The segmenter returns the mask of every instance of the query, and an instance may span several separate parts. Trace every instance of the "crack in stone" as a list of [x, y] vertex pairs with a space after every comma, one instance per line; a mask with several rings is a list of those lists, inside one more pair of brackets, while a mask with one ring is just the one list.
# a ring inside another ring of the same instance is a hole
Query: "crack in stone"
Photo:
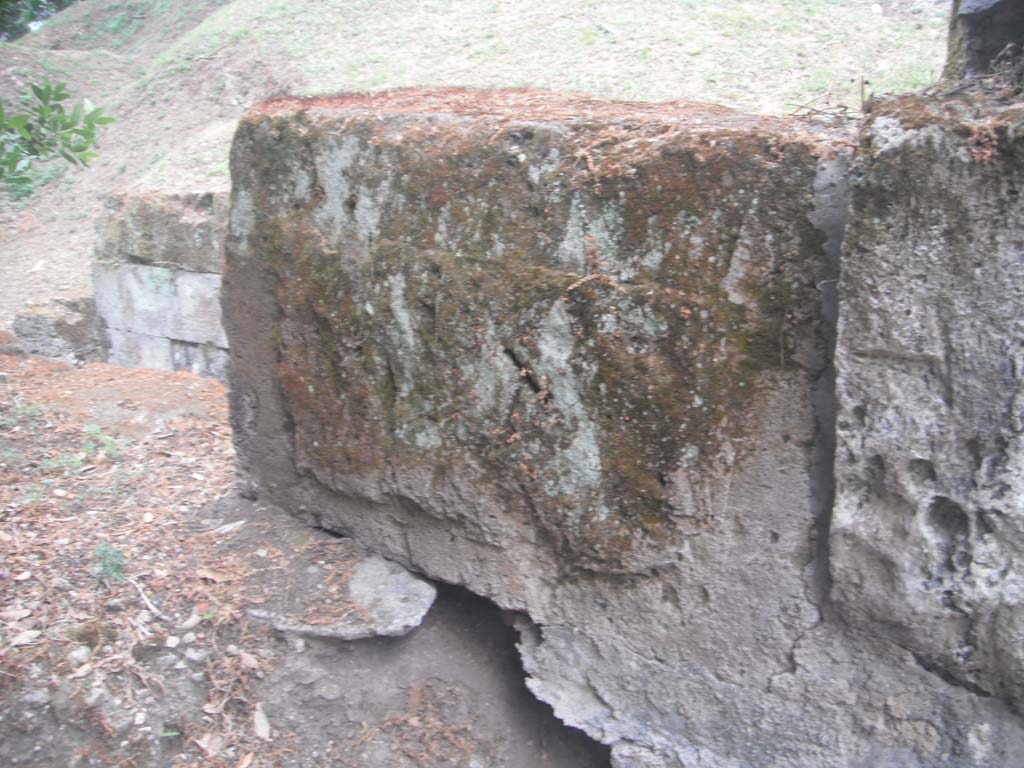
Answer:
[[940, 666], [930, 662], [921, 655], [903, 646], [899, 646], [910, 653], [917, 665], [925, 671], [938, 677], [948, 684], [962, 689], [982, 698], [989, 698], [994, 697], [992, 693], [978, 685], [959, 678]]
[[553, 394], [544, 376], [544, 381], [538, 380], [532, 367], [527, 363], [519, 358], [515, 351], [510, 347], [506, 347], [502, 350], [515, 366], [520, 378], [524, 379], [532, 391], [537, 395], [540, 402], [547, 404], [553, 400]]
[[810, 218], [812, 224], [825, 238], [823, 245], [823, 271], [817, 283], [820, 294], [819, 341], [823, 349], [823, 358], [819, 373], [812, 386], [812, 407], [814, 422], [814, 448], [811, 471], [814, 522], [813, 529], [814, 542], [813, 603], [820, 607], [827, 605], [832, 585], [831, 569], [830, 533], [835, 495], [835, 460], [837, 419], [835, 355], [839, 314], [839, 288], [844, 231], [850, 208], [850, 175], [847, 155], [840, 155], [834, 161], [821, 161], [814, 183], [814, 208]]

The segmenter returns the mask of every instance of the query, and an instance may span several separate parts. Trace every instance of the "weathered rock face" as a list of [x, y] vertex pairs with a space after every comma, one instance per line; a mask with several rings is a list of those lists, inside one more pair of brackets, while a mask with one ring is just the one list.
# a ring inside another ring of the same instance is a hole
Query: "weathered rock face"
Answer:
[[98, 224], [99, 242], [96, 255], [98, 260], [106, 262], [123, 262], [202, 273], [220, 273], [222, 268], [221, 248], [226, 222], [228, 200], [224, 193], [154, 194], [113, 196], [107, 202], [107, 214]]
[[890, 638], [963, 686], [1024, 705], [1024, 575], [1019, 565], [1024, 549], [1024, 444], [1022, 287], [1024, 283], [1024, 213], [1018, 195], [1024, 181], [1024, 107], [999, 107], [965, 96], [941, 102], [912, 97], [885, 103], [869, 122], [859, 151], [864, 174], [855, 189], [843, 278], [839, 348], [838, 494], [832, 531], [835, 595], [848, 619]]
[[1020, 56], [1020, 49], [1024, 47], [1024, 4], [1017, 0], [954, 0], [950, 25], [949, 46], [945, 73], [947, 77], [956, 78], [981, 74], [992, 70], [994, 62], [1007, 46], [1013, 44], [1017, 46], [1016, 55]]
[[834, 280], [844, 192], [816, 139], [792, 124], [675, 105], [608, 104], [527, 92], [484, 93], [407, 91], [377, 96], [266, 103], [250, 110], [235, 136], [224, 306], [232, 359], [232, 410], [241, 464], [275, 501], [437, 579], [458, 583], [526, 615], [519, 622], [529, 685], [562, 719], [612, 747], [615, 766], [733, 767], [1006, 766], [1024, 749], [1021, 722], [1003, 705], [942, 681], [889, 638], [845, 626], [823, 613], [830, 492], [829, 292]]
[[227, 341], [220, 321], [221, 247], [226, 225], [227, 203], [225, 194], [145, 195], [112, 198], [99, 227], [99, 240], [93, 272], [96, 302], [109, 363], [169, 370], [186, 370], [223, 379], [226, 375]]
[[104, 355], [100, 339], [100, 326], [95, 301], [89, 297], [73, 300], [57, 300], [43, 306], [24, 311], [15, 317], [12, 328], [22, 348], [28, 353], [73, 362], [83, 362], [102, 359]]

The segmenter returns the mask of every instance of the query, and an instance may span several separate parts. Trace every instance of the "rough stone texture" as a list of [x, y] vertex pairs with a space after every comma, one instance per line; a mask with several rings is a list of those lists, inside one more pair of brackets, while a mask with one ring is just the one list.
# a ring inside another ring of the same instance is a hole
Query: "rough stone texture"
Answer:
[[[400, 565], [376, 556], [368, 556], [353, 565], [351, 573], [346, 575], [344, 589], [330, 582], [337, 577], [315, 563], [299, 563], [292, 576], [299, 583], [292, 583], [287, 590], [273, 590], [268, 597], [277, 605], [250, 609], [251, 615], [270, 621], [276, 629], [314, 636], [353, 640], [379, 636], [392, 637], [402, 636], [420, 624], [436, 598], [436, 589], [429, 583], [409, 572]], [[342, 592], [343, 608], [334, 615], [320, 611], [310, 614], [310, 609], [321, 601], [325, 586], [328, 592]]]
[[225, 277], [225, 320], [232, 353], [232, 412], [240, 461], [273, 500], [322, 526], [344, 532], [431, 577], [464, 585], [517, 612], [528, 685], [559, 717], [609, 745], [617, 768], [860, 768], [1010, 765], [1024, 750], [1021, 722], [1000, 702], [947, 683], [887, 637], [846, 626], [827, 610], [831, 403], [828, 358], [843, 188], [815, 138], [796, 125], [701, 107], [599, 103], [544, 94], [404, 91], [378, 96], [266, 103], [251, 110], [238, 129], [232, 155], [233, 192]]
[[225, 379], [227, 359], [227, 341], [220, 321], [221, 245], [226, 224], [226, 198], [221, 194], [151, 195], [112, 198], [108, 203], [108, 214], [99, 224], [100, 236], [93, 272], [96, 299], [108, 361], [120, 365], [190, 371]]
[[954, 79], [986, 73], [992, 69], [993, 63], [1009, 44], [1017, 45], [1016, 56], [1024, 45], [1024, 4], [1018, 0], [955, 0], [952, 10], [945, 77]]
[[96, 302], [108, 351], [107, 361], [115, 364], [171, 370], [186, 369], [200, 374], [224, 377], [227, 341], [220, 320], [220, 275], [188, 272], [141, 265], [96, 263], [93, 272]]
[[73, 362], [84, 362], [102, 359], [104, 355], [100, 339], [100, 330], [95, 301], [89, 297], [75, 300], [58, 300], [18, 315], [13, 321], [12, 330], [26, 353]]
[[148, 194], [112, 196], [106, 199], [106, 214], [98, 224], [97, 261], [124, 262], [206, 273], [220, 273], [222, 269], [222, 244], [226, 223], [228, 200], [225, 193]]
[[996, 107], [975, 95], [939, 101], [910, 97], [885, 103], [867, 124], [860, 147], [861, 178], [855, 189], [844, 264], [839, 349], [837, 498], [831, 535], [835, 598], [850, 621], [883, 635], [916, 654], [922, 665], [979, 694], [1005, 698], [1019, 710], [1024, 704], [1024, 574], [1019, 565], [1024, 554], [1024, 399], [1024, 323], [1022, 317], [1024, 274], [1024, 213], [1018, 195], [1024, 183], [1024, 107]]

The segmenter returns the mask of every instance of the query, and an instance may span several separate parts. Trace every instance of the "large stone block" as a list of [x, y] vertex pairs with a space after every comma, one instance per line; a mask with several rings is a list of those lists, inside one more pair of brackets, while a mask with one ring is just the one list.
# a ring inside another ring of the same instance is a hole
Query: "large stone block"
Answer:
[[106, 213], [97, 226], [99, 240], [96, 255], [99, 261], [133, 263], [195, 272], [220, 273], [222, 266], [222, 246], [227, 213], [227, 196], [223, 193], [201, 193], [167, 194], [151, 193], [147, 194], [112, 196], [106, 202]]
[[16, 316], [12, 324], [12, 329], [25, 351], [31, 354], [60, 359], [70, 362], [82, 362], [103, 359], [104, 351], [100, 339], [100, 326], [95, 302], [91, 297], [74, 300], [57, 300], [27, 309]]
[[148, 194], [111, 197], [107, 212], [97, 227], [99, 236], [93, 270], [93, 282], [106, 359], [114, 364], [172, 370], [187, 370], [224, 379], [227, 365], [227, 340], [221, 324], [220, 299], [223, 236], [226, 225], [227, 201], [224, 194], [205, 193], [172, 195]]
[[836, 599], [850, 620], [873, 629], [915, 653], [922, 664], [977, 692], [1007, 698], [1020, 710], [1024, 702], [1024, 462], [1021, 433], [1024, 423], [1024, 212], [1018, 195], [1024, 184], [1024, 111], [965, 95], [939, 101], [913, 97], [884, 103], [869, 120], [860, 146], [861, 178], [856, 187], [844, 261], [838, 359], [838, 491], [832, 533]]
[[392, 94], [269, 102], [252, 108], [239, 126], [232, 152], [232, 206], [226, 248], [224, 315], [232, 355], [232, 415], [241, 465], [274, 501], [325, 527], [345, 532], [430, 577], [461, 584], [522, 615], [518, 622], [529, 686], [564, 720], [611, 746], [617, 768], [650, 766], [841, 768], [1009, 765], [1024, 749], [1020, 721], [999, 702], [946, 683], [890, 639], [847, 626], [825, 610], [831, 408], [828, 363], [831, 310], [823, 300], [833, 284], [843, 197], [827, 140], [801, 125], [705, 107], [605, 103], [530, 92], [399, 91]]
[[134, 264], [108, 264], [100, 262], [94, 266], [93, 276], [98, 314], [107, 328], [199, 344], [209, 344], [223, 348], [228, 345], [221, 323], [220, 312], [220, 275], [188, 272]]

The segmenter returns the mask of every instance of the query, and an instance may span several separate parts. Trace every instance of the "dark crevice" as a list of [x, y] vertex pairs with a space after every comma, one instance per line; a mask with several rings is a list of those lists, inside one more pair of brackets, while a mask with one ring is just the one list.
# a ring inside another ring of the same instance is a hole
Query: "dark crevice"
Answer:
[[956, 677], [947, 670], [937, 664], [930, 662], [921, 655], [911, 651], [911, 654], [916, 664], [926, 671], [938, 677], [948, 684], [965, 690], [979, 697], [988, 698], [992, 697], [992, 693], [973, 683]]
[[822, 355], [820, 371], [812, 387], [812, 403], [815, 433], [811, 478], [814, 512], [814, 598], [819, 607], [824, 607], [828, 601], [832, 585], [830, 558], [830, 533], [835, 496], [836, 406], [836, 374], [834, 360], [837, 337], [842, 240], [850, 204], [850, 182], [847, 156], [842, 155], [831, 161], [821, 161], [814, 186], [814, 211], [810, 218], [812, 223], [824, 237], [822, 267], [817, 279], [820, 299], [818, 332]]
[[516, 367], [520, 377], [524, 379], [532, 391], [537, 395], [540, 402], [547, 404], [553, 400], [553, 394], [550, 390], [546, 378], [542, 381], [538, 379], [534, 371], [527, 363], [520, 359], [514, 350], [510, 347], [504, 347], [504, 353]]
[[317, 531], [335, 539], [351, 539], [352, 537], [346, 533], [336, 528], [323, 527], [323, 515], [315, 511], [308, 514], [313, 522], [310, 527]]
[[[292, 720], [299, 732], [322, 728], [325, 720], [344, 728], [355, 724], [374, 735], [374, 741], [386, 752], [401, 752], [412, 743], [429, 756], [429, 766], [500, 765], [506, 768], [611, 768], [611, 749], [558, 719], [549, 705], [537, 699], [528, 687], [518, 648], [519, 635], [512, 623], [523, 614], [513, 614], [460, 586], [433, 581], [438, 596], [418, 627], [400, 637], [377, 636], [353, 640], [305, 637], [301, 660], [292, 663], [313, 680], [344, 680], [344, 693], [316, 700], [311, 712], [306, 695], [296, 702], [285, 693], [279, 707], [290, 706], [305, 716]], [[353, 749], [353, 765], [393, 765], [389, 762], [367, 762], [367, 756]], [[281, 644], [291, 642], [285, 632], [276, 636]]]
[[948, 73], [972, 76], [991, 71], [1001, 53], [1010, 45], [1024, 46], [1024, 5], [1017, 0], [959, 0], [955, 8], [954, 24], [952, 39], [954, 48], [959, 48], [962, 59], [963, 71], [959, 73]]
[[438, 583], [438, 602], [455, 606], [463, 615], [473, 621], [464, 625], [493, 648], [492, 663], [504, 665], [517, 680], [513, 693], [517, 700], [517, 711], [523, 719], [533, 721], [532, 729], [546, 758], [542, 765], [563, 768], [608, 768], [611, 763], [611, 749], [592, 739], [584, 732], [559, 720], [550, 705], [536, 698], [526, 685], [527, 674], [518, 648], [519, 632], [516, 628], [524, 619], [531, 622], [526, 614], [503, 610], [493, 602], [461, 586]]
[[519, 651], [520, 632], [516, 627], [526, 623], [535, 627], [525, 614], [503, 610], [493, 602], [457, 584], [433, 581], [438, 596], [420, 627], [401, 638], [371, 638], [343, 643], [357, 650], [361, 647], [376, 655], [382, 645], [390, 650], [398, 663], [400, 653], [406, 656], [403, 666], [420, 666], [441, 686], [452, 683], [458, 688], [477, 688], [491, 716], [474, 719], [474, 728], [484, 729], [497, 727], [508, 732], [500, 734], [471, 730], [467, 735], [478, 743], [513, 744], [501, 764], [514, 768], [611, 768], [611, 748], [592, 739], [580, 729], [567, 725], [557, 718], [550, 705], [536, 698], [526, 685], [527, 677]]

